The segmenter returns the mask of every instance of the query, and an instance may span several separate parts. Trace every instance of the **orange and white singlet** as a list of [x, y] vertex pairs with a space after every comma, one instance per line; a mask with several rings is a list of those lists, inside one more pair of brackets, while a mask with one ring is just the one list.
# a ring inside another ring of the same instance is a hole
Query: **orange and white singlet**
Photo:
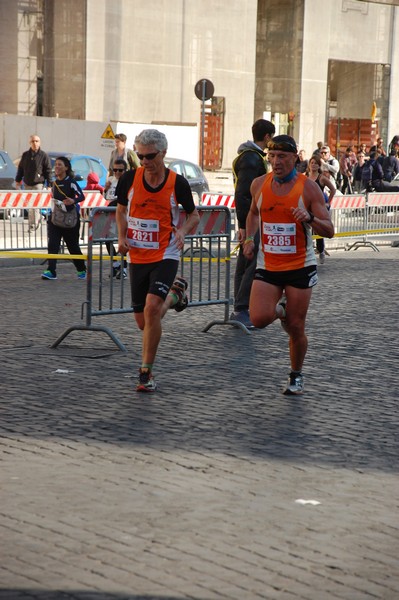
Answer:
[[140, 167], [136, 171], [134, 179], [128, 193], [129, 204], [128, 209], [128, 222], [127, 239], [131, 248], [129, 252], [130, 262], [140, 264], [157, 262], [166, 259], [179, 259], [180, 254], [174, 242], [175, 236], [174, 231], [179, 221], [179, 210], [175, 195], [176, 172], [170, 171], [162, 189], [155, 191], [148, 191], [144, 186], [144, 169]]
[[303, 192], [305, 183], [307, 179], [305, 175], [298, 173], [293, 188], [284, 196], [279, 196], [273, 193], [272, 188], [273, 174], [269, 173], [266, 177], [257, 201], [259, 211], [260, 231], [260, 241], [257, 262], [257, 268], [273, 271], [284, 271], [300, 269], [309, 266], [316, 265], [316, 259], [313, 247], [312, 236], [312, 229], [309, 224], [297, 222], [293, 217], [291, 211], [292, 206], [305, 208], [303, 200]]

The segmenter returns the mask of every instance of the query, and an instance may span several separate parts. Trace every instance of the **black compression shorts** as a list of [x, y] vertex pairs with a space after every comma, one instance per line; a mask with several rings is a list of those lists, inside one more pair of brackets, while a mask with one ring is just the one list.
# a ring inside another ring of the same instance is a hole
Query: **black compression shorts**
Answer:
[[134, 312], [143, 312], [147, 294], [150, 293], [160, 297], [165, 300], [170, 288], [173, 283], [177, 273], [179, 261], [171, 259], [167, 259], [154, 263], [136, 264], [129, 264], [131, 286], [132, 306]]
[[314, 265], [300, 269], [285, 271], [270, 271], [263, 269], [257, 269], [255, 273], [254, 280], [259, 280], [280, 287], [290, 286], [301, 289], [306, 289], [312, 287], [317, 284], [318, 280], [317, 267]]

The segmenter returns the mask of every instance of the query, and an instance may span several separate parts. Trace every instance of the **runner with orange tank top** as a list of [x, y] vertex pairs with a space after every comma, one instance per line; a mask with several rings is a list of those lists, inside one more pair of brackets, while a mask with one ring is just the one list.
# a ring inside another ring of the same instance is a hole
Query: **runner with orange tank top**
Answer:
[[[181, 277], [176, 277], [181, 252], [184, 246], [184, 237], [200, 222], [188, 181], [182, 176], [171, 171], [165, 167], [164, 160], [167, 149], [167, 140], [164, 134], [154, 129], [148, 129], [141, 132], [135, 139], [135, 150], [142, 166], [135, 170], [129, 171], [122, 176], [115, 192], [118, 199], [116, 218], [118, 229], [118, 252], [124, 255], [129, 254], [129, 265], [132, 301], [135, 320], [139, 328], [143, 332], [142, 347], [142, 361], [136, 388], [137, 392], [154, 392], [157, 388], [153, 374], [153, 365], [162, 334], [161, 321], [170, 307], [179, 312], [186, 308], [188, 302], [186, 292], [188, 283]], [[188, 218], [179, 227], [179, 204], [183, 207]]]
[[334, 236], [334, 228], [325, 205], [324, 197], [318, 185], [296, 170], [297, 146], [294, 139], [287, 135], [273, 137], [268, 146], [268, 158], [272, 166], [272, 173], [255, 179], [251, 186], [252, 202], [246, 225], [247, 237], [244, 244], [244, 253], [249, 260], [253, 257], [255, 232], [259, 229], [261, 239], [258, 252], [257, 267], [250, 295], [250, 318], [256, 328], [264, 328], [279, 317], [289, 337], [289, 346], [291, 369], [284, 394], [289, 395], [303, 394], [304, 382], [302, 370], [308, 344], [305, 332], [305, 323], [313, 286], [317, 283], [317, 268], [312, 239], [312, 230], [317, 234], [329, 238]]

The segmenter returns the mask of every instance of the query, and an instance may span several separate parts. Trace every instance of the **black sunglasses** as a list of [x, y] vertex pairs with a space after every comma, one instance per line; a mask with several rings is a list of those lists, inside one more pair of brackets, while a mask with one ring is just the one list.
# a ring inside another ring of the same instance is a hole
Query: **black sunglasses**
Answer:
[[160, 152], [161, 151], [157, 151], [157, 152], [145, 154], [136, 153], [140, 161], [144, 160], [145, 159], [149, 160], [153, 160]]
[[115, 168], [114, 167], [113, 172], [123, 172], [126, 170], [123, 168]]

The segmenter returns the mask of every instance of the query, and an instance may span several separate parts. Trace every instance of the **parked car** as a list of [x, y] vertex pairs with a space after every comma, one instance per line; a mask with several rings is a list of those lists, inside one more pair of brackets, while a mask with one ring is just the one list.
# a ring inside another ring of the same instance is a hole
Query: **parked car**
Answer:
[[63, 152], [48, 152], [51, 162], [53, 170], [54, 168], [55, 161], [58, 156], [65, 156], [70, 160], [75, 177], [76, 180], [81, 188], [84, 189], [87, 183], [87, 177], [90, 172], [95, 172], [99, 177], [99, 181], [100, 185], [104, 186], [107, 178], [107, 170], [100, 158], [87, 155]]
[[10, 190], [14, 188], [14, 183], [17, 170], [15, 165], [6, 151], [0, 149], [0, 189]]
[[[181, 159], [166, 157], [164, 160], [166, 166], [177, 173], [183, 175], [188, 181], [191, 189], [193, 193], [198, 195], [200, 201], [202, 197], [202, 193], [209, 192], [209, 184], [201, 168], [197, 165], [191, 162]], [[196, 201], [195, 196], [194, 199]]]

